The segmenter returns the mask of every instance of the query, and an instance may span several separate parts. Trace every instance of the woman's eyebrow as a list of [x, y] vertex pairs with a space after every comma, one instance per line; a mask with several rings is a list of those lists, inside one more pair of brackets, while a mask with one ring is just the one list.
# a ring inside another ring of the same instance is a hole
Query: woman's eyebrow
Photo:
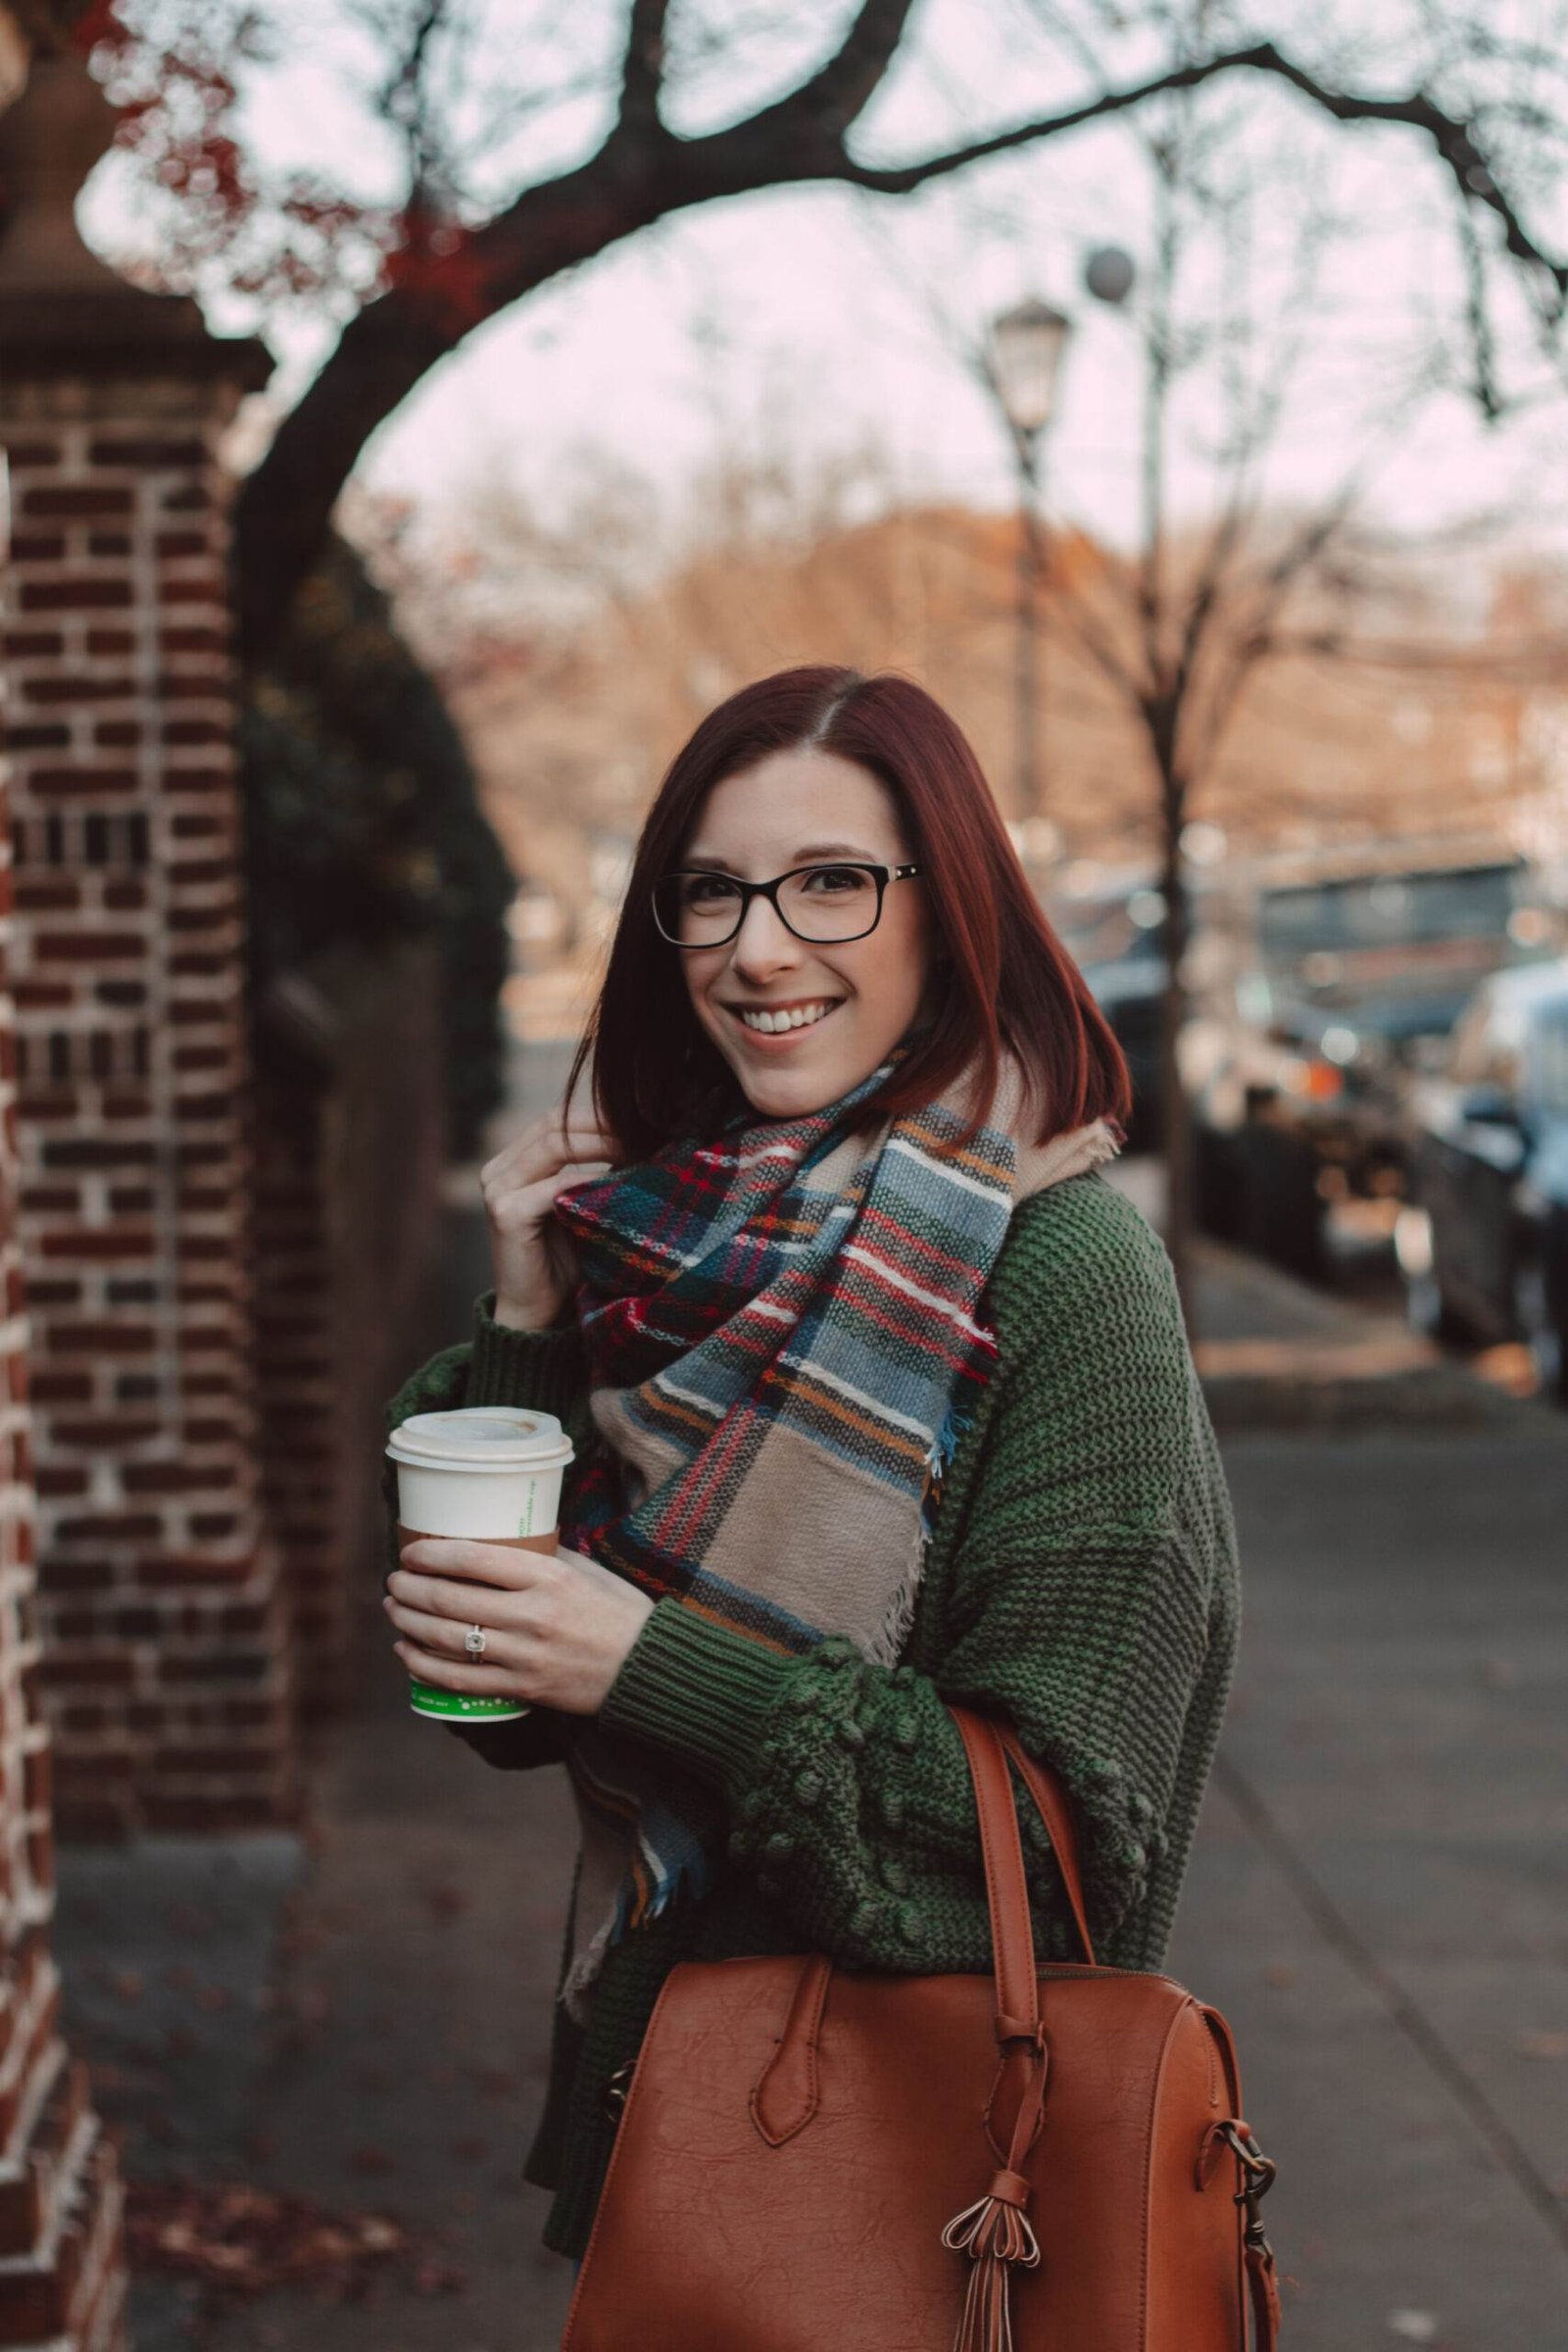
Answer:
[[[840, 842], [804, 845], [794, 854], [790, 866], [781, 870], [793, 870], [794, 866], [831, 858], [848, 858], [859, 862], [876, 863], [885, 861], [863, 847]], [[687, 864], [737, 875], [739, 870], [722, 857], [698, 850], [687, 852], [686, 860]]]

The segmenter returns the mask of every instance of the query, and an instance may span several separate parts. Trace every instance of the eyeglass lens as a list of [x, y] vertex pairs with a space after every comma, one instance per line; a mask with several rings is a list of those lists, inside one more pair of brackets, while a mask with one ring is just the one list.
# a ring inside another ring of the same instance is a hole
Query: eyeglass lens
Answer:
[[[789, 929], [805, 941], [819, 943], [839, 942], [861, 936], [875, 927], [879, 910], [879, 879], [874, 870], [857, 866], [823, 865], [803, 869], [782, 879], [777, 890], [777, 907]], [[736, 882], [722, 874], [691, 872], [665, 876], [656, 887], [656, 911], [664, 934], [687, 948], [722, 944], [739, 929], [747, 896]]]

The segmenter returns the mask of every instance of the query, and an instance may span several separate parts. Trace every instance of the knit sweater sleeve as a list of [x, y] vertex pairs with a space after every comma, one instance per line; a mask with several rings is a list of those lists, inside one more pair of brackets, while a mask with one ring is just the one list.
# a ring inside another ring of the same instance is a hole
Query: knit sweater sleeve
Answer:
[[[412, 1374], [386, 1407], [386, 1433], [416, 1413], [456, 1409], [465, 1405], [512, 1404], [557, 1415], [581, 1453], [587, 1441], [586, 1368], [575, 1323], [534, 1333], [496, 1323], [492, 1291], [475, 1301], [471, 1339], [442, 1350]], [[562, 1760], [560, 1714], [549, 1708], [535, 1705], [523, 1716], [501, 1724], [445, 1726], [490, 1764], [507, 1769], [521, 1769]], [[394, 1466], [382, 1457], [382, 1494], [386, 1511], [388, 1574], [397, 1566], [397, 1484]]]
[[[780, 1655], [667, 1599], [656, 1606], [609, 1695], [602, 1717], [675, 1750], [721, 1785], [731, 1820], [729, 1857], [791, 1916], [796, 1933], [845, 1965], [923, 1971], [985, 1968], [991, 1951], [971, 1782], [949, 1701], [1011, 1721], [1027, 1750], [1056, 1766], [1078, 1805], [1092, 1928], [1103, 1951], [1140, 1893], [1173, 1807], [1186, 1714], [1207, 1652], [1210, 1583], [1230, 1530], [1223, 1493], [1193, 1495], [1194, 1464], [1213, 1464], [1167, 1259], [1143, 1223], [1064, 1210], [1042, 1222], [1058, 1244], [1009, 1298], [1009, 1343], [993, 1380], [1003, 1384], [967, 1493], [943, 1501], [962, 1514], [942, 1623], [926, 1651], [933, 1671], [869, 1664], [840, 1636], [802, 1655]], [[1045, 1830], [1019, 1792], [1037, 1938], [1043, 1956], [1072, 1957], [1075, 1944]]]

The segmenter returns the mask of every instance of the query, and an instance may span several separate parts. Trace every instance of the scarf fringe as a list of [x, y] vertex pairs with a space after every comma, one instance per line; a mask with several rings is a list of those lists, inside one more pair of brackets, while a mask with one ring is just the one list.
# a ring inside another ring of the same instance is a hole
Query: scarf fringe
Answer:
[[579, 2027], [586, 2027], [591, 2013], [591, 1995], [612, 1938], [613, 1916], [606, 1918], [595, 1932], [589, 1942], [574, 1958], [562, 1983], [558, 1996], [568, 2017]]
[[662, 1917], [684, 1890], [693, 1902], [700, 1901], [712, 1884], [712, 1859], [705, 1847], [686, 1855], [669, 1867], [656, 1884], [641, 1910], [633, 1914], [638, 1889], [630, 1877], [623, 1881], [611, 1907], [583, 1948], [574, 1957], [562, 1980], [558, 1997], [575, 2024], [586, 2026], [591, 2010], [592, 1993], [608, 1953], [630, 1930]]
[[951, 1403], [933, 1442], [929, 1457], [930, 1467], [939, 1488], [973, 1421], [972, 1413], [962, 1411], [955, 1404]]

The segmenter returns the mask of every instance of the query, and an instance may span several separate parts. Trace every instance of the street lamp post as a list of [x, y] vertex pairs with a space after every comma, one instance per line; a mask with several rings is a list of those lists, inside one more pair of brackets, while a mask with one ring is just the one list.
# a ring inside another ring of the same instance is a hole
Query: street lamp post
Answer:
[[982, 370], [1008, 429], [1018, 473], [1019, 536], [1016, 590], [1015, 685], [1015, 767], [1017, 815], [1026, 827], [1041, 814], [1038, 759], [1041, 694], [1039, 605], [1045, 566], [1045, 536], [1040, 508], [1041, 444], [1053, 416], [1061, 362], [1072, 325], [1067, 316], [1041, 300], [1029, 299], [1001, 314], [992, 321]]

